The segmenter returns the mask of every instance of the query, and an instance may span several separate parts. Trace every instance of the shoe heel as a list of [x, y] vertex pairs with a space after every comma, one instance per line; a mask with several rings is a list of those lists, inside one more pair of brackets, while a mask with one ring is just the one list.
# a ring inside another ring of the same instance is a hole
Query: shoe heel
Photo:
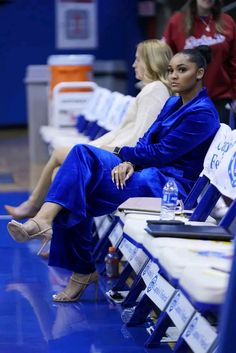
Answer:
[[50, 240], [51, 239], [46, 238], [43, 243], [39, 250], [38, 249], [37, 256], [41, 255], [41, 254], [43, 250]]

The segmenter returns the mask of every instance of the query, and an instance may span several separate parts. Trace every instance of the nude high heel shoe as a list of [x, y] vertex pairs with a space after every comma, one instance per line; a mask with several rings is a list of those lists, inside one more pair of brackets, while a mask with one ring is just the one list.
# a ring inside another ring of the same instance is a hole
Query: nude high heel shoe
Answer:
[[47, 224], [42, 222], [42, 223], [37, 222], [35, 219], [30, 219], [26, 222], [34, 222], [34, 224], [30, 233], [25, 229], [25, 224], [22, 224], [14, 220], [10, 221], [7, 226], [8, 230], [9, 233], [14, 240], [18, 242], [26, 242], [30, 240], [38, 239], [42, 241], [42, 245], [36, 255], [40, 255], [42, 251], [49, 241], [51, 240], [52, 236], [52, 227], [47, 225]]
[[29, 201], [25, 201], [18, 206], [16, 207], [8, 205], [4, 205], [4, 207], [9, 214], [15, 219], [21, 220], [22, 219], [27, 218], [31, 218], [35, 216], [39, 210], [39, 208], [35, 206], [30, 202]]
[[97, 294], [98, 278], [98, 274], [96, 271], [90, 274], [83, 274], [73, 273], [67, 286], [64, 291], [61, 292], [57, 294], [53, 295], [52, 299], [56, 302], [75, 302], [79, 300], [81, 296], [84, 291], [91, 283], [95, 283], [96, 285], [96, 296]]

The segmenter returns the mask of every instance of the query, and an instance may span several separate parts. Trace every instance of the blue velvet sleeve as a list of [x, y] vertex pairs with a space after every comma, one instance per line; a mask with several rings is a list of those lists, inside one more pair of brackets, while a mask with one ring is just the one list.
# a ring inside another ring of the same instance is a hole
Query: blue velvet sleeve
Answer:
[[181, 156], [186, 154], [215, 134], [215, 133], [219, 127], [219, 121], [213, 113], [207, 109], [197, 110], [186, 113], [180, 123], [163, 137], [160, 136], [159, 141], [146, 144], [147, 136], [145, 135], [135, 147], [123, 147], [120, 152], [120, 156], [122, 160], [131, 162], [143, 168], [148, 167], [162, 167], [169, 164]]

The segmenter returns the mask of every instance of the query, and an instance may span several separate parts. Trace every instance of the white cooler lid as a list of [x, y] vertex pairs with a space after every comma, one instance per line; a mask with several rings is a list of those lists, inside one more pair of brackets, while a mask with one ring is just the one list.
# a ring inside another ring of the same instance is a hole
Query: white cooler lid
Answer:
[[80, 55], [52, 55], [48, 57], [47, 64], [52, 66], [69, 65], [67, 66], [82, 65], [93, 65], [94, 59], [94, 55], [82, 54]]

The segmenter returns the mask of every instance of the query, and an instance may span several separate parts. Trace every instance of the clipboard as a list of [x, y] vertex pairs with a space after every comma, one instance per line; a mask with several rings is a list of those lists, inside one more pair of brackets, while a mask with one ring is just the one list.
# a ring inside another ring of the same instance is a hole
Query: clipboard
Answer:
[[161, 210], [161, 198], [149, 197], [133, 197], [128, 199], [120, 205], [118, 206], [118, 210], [125, 213], [133, 213], [152, 214], [160, 214]]
[[179, 238], [192, 239], [222, 241], [228, 241], [232, 240], [233, 236], [222, 227], [218, 226], [214, 226], [200, 225], [199, 226], [183, 224], [163, 224], [151, 223], [150, 221], [145, 229], [148, 233], [154, 237], [168, 237]]

